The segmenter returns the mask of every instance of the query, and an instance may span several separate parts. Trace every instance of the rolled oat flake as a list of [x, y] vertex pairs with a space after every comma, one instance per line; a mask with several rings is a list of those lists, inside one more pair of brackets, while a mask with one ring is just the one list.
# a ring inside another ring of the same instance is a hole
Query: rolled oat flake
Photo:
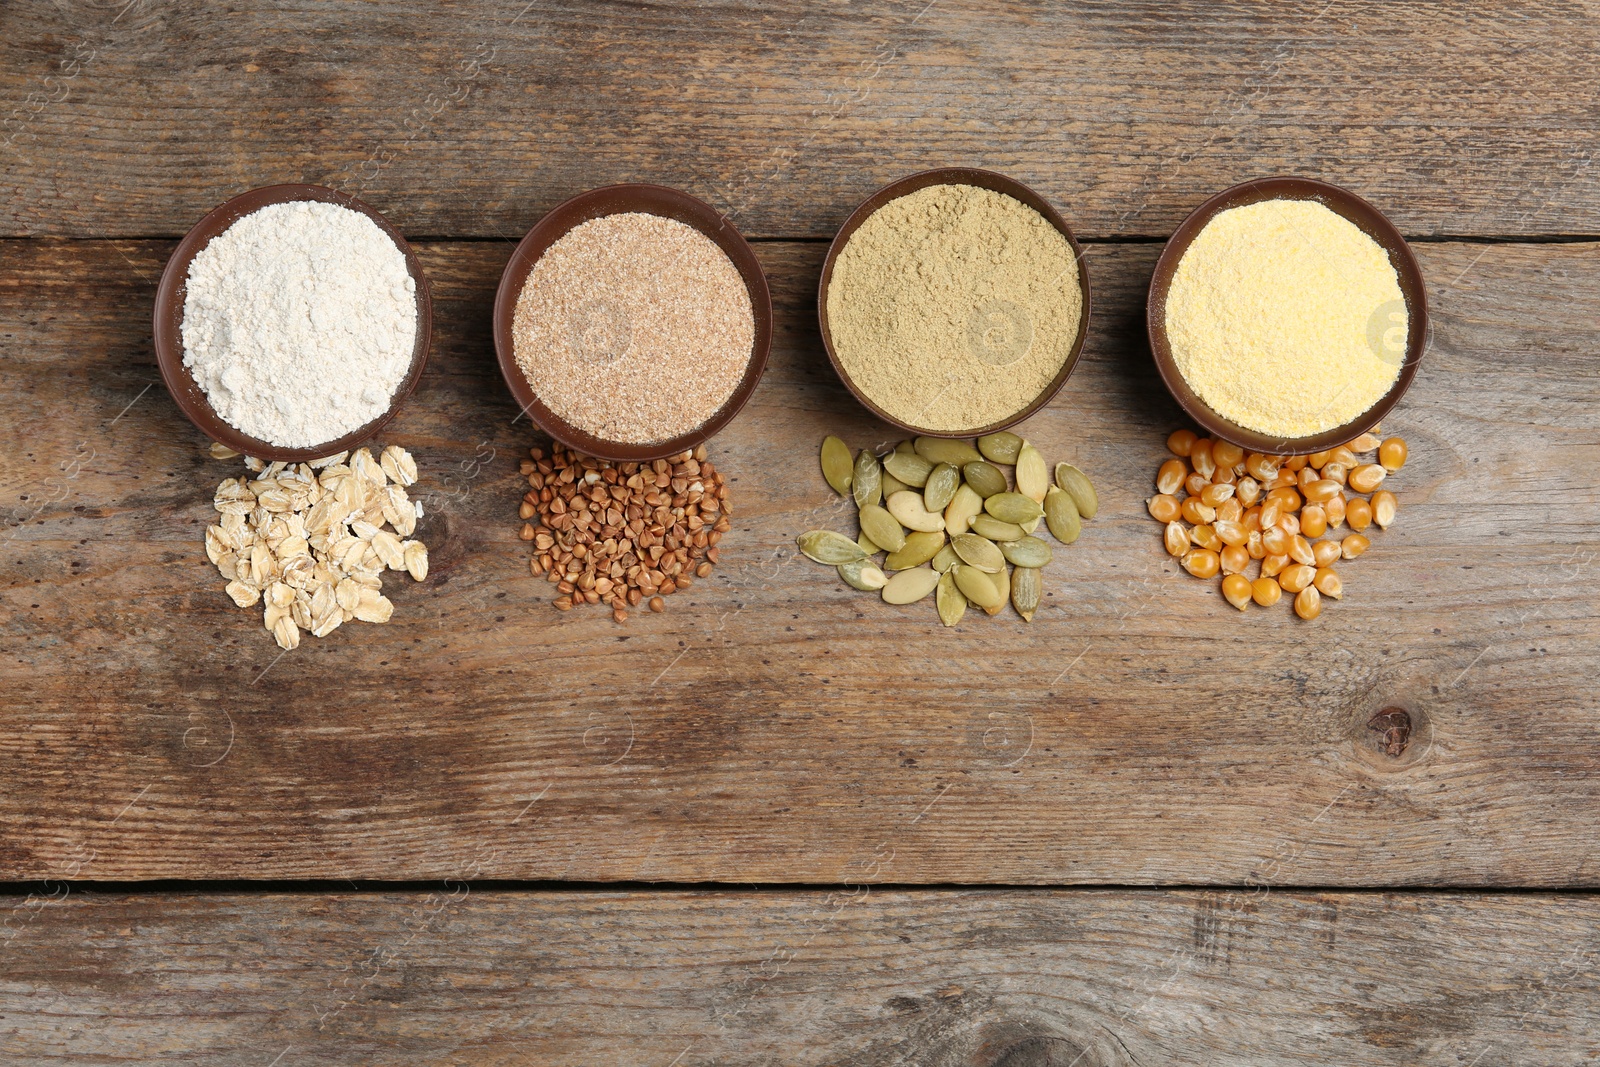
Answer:
[[189, 266], [182, 326], [185, 365], [218, 415], [240, 431], [280, 447], [301, 448], [330, 443], [384, 415], [409, 371], [415, 347], [418, 314], [415, 286], [401, 249], [369, 216], [334, 203], [300, 201], [268, 205], [236, 221], [196, 255]]

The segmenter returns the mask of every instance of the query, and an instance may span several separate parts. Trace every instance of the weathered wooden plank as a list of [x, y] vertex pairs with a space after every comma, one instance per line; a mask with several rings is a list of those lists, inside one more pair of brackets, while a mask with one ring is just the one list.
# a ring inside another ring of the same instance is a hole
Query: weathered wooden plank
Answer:
[[[397, 587], [394, 624], [345, 628], [282, 659], [254, 616], [227, 601], [201, 551], [212, 486], [232, 468], [208, 460], [158, 382], [147, 342], [150, 295], [167, 243], [8, 241], [0, 274], [0, 505], [7, 509], [0, 602], [0, 877], [444, 877], [476, 864], [478, 877], [762, 881], [1018, 882], [1595, 885], [1600, 773], [1591, 678], [1600, 650], [1593, 596], [1600, 331], [1600, 248], [1592, 244], [1420, 246], [1437, 309], [1434, 351], [1389, 427], [1412, 440], [1399, 524], [1345, 572], [1348, 595], [1310, 626], [1279, 610], [1240, 617], [1208, 586], [1176, 573], [1141, 505], [1175, 414], [1137, 337], [1141, 296], [1157, 247], [1093, 246], [1089, 253], [1099, 308], [1081, 366], [1062, 396], [1025, 430], [1048, 454], [1079, 462], [1101, 485], [1102, 515], [1047, 571], [1048, 601], [1030, 628], [1009, 613], [944, 632], [930, 610], [894, 611], [794, 555], [794, 534], [846, 516], [814, 471], [816, 442], [830, 430], [860, 444], [891, 440], [832, 379], [814, 334], [817, 245], [763, 244], [779, 310], [772, 366], [748, 411], [713, 446], [738, 510], [717, 575], [621, 629], [597, 611], [556, 614], [515, 536], [516, 454], [533, 439], [497, 379], [487, 328], [491, 292], [509, 245], [424, 243], [438, 304], [435, 359], [393, 435], [420, 458], [435, 573], [426, 585]], [[1417, 729], [1403, 756], [1381, 756], [1368, 719], [1391, 702], [1409, 709]]]
[[1600, 1054], [1600, 902], [1590, 896], [1117, 891], [650, 893], [527, 893], [472, 887], [460, 880], [430, 893], [72, 895], [10, 900], [0, 979], [0, 1051], [14, 1065], [145, 1063], [296, 1067], [351, 1063], [488, 1065], [628, 1063], [691, 1066], [717, 1063], [852, 1064], [862, 1067], [1131, 1067], [1136, 1064], [1372, 1065], [1589, 1064]]
[[1409, 234], [1600, 234], [1593, 162], [1600, 111], [1597, 21], [1585, 2], [1413, 6], [1403, 13], [1375, 0], [1298, 6], [1246, 0], [1222, 3], [1053, 5], [947, 0], [817, 6], [797, 1], [654, 6], [549, 2], [233, 5], [138, 0], [83, 5], [17, 0], [0, 11], [0, 183], [6, 202], [0, 233], [111, 236], [179, 235], [214, 204], [249, 187], [285, 180], [331, 183], [368, 198], [410, 234], [446, 236], [519, 236], [544, 209], [585, 188], [619, 180], [652, 180], [685, 188], [723, 208], [751, 235], [829, 237], [848, 211], [876, 186], [928, 165], [989, 165], [1038, 186], [1087, 236], [1165, 234], [1206, 195], [1250, 177], [1297, 172], [1349, 185], [1381, 205]]

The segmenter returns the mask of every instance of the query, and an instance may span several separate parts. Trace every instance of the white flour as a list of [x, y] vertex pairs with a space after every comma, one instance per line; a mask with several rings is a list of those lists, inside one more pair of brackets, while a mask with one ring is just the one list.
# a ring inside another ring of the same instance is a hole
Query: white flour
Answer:
[[268, 205], [237, 221], [199, 252], [190, 264], [182, 327], [184, 362], [218, 414], [238, 430], [281, 447], [309, 447], [333, 441], [382, 415], [410, 368], [418, 321], [415, 288], [400, 248], [368, 216], [335, 204], [306, 201]]

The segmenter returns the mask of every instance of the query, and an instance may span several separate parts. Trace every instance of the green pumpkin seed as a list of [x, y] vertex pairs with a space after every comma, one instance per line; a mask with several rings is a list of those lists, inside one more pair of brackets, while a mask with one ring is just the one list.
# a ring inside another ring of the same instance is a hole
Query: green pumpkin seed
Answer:
[[1059, 487], [1052, 487], [1046, 496], [1045, 505], [1045, 514], [1046, 522], [1052, 535], [1063, 544], [1072, 544], [1081, 533], [1081, 524], [1078, 511], [1072, 497]]
[[903, 548], [905, 543], [905, 533], [901, 526], [889, 512], [879, 505], [868, 505], [860, 509], [859, 518], [861, 532], [880, 548], [892, 552]]
[[930, 512], [925, 508], [922, 494], [907, 490], [889, 496], [884, 505], [890, 514], [904, 526], [913, 530], [927, 532], [944, 530], [944, 520], [941, 513]]
[[986, 498], [1005, 491], [1007, 487], [1006, 475], [992, 464], [984, 461], [978, 461], [963, 465], [962, 472], [966, 481], [980, 497]]
[[874, 555], [883, 550], [864, 533], [858, 534], [857, 543], [868, 556]]
[[882, 476], [881, 467], [875, 455], [869, 449], [862, 449], [855, 458], [852, 479], [852, 496], [858, 508], [882, 502]]
[[866, 558], [867, 554], [855, 541], [833, 531], [815, 530], [801, 535], [797, 540], [798, 547], [808, 557], [817, 562], [836, 566]]
[[953, 498], [956, 490], [961, 484], [961, 476], [957, 468], [947, 463], [938, 463], [930, 473], [924, 487], [924, 507], [931, 512], [942, 512], [949, 504]]
[[986, 614], [992, 616], [999, 613], [1009, 599], [1011, 586], [1010, 577], [1008, 570], [1003, 569], [999, 573], [987, 576], [994, 582], [999, 598], [999, 603], [993, 606], [987, 606], [983, 608]]
[[1044, 541], [1031, 535], [1014, 541], [999, 544], [999, 550], [1007, 561], [1019, 568], [1037, 569], [1047, 565], [1053, 557], [1052, 548]]
[[1098, 511], [1098, 497], [1093, 485], [1084, 473], [1074, 465], [1063, 462], [1057, 464], [1054, 473], [1056, 485], [1071, 496], [1080, 516], [1086, 519], [1092, 519]]
[[970, 442], [963, 440], [922, 436], [915, 439], [914, 446], [916, 453], [935, 464], [949, 464], [958, 468], [968, 462], [977, 461], [983, 458]]
[[883, 464], [886, 470], [900, 481], [911, 487], [920, 488], [924, 487], [934, 464], [913, 452], [902, 453], [897, 451], [884, 459]]
[[986, 609], [991, 606], [998, 608], [1004, 601], [995, 582], [994, 577], [970, 566], [959, 564], [951, 569], [950, 573], [957, 588], [971, 603]]
[[854, 460], [850, 449], [842, 440], [829, 434], [822, 442], [820, 457], [822, 471], [827, 482], [835, 491], [842, 495], [850, 495], [854, 464]]
[[895, 493], [909, 490], [911, 487], [895, 478], [892, 474], [885, 470], [880, 475], [880, 485], [881, 499], [886, 500]]
[[1038, 518], [1043, 512], [1040, 502], [1019, 492], [1006, 492], [989, 496], [985, 501], [985, 511], [1002, 521], [1020, 525]]
[[1020, 527], [1025, 534], [1030, 535], [1036, 534], [1039, 526], [1043, 520], [1043, 515], [1026, 523], [1020, 524]]
[[903, 570], [892, 576], [882, 588], [881, 596], [889, 604], [901, 605], [915, 603], [934, 591], [940, 579], [940, 575], [930, 567], [919, 567], [913, 569]]
[[973, 518], [982, 512], [983, 500], [971, 487], [963, 483], [956, 490], [954, 495], [944, 511], [947, 532], [953, 535], [967, 532]]
[[1026, 534], [1022, 526], [1001, 521], [986, 513], [980, 513], [971, 520], [970, 531], [995, 542], [1005, 542], [1019, 540]]
[[1038, 502], [1042, 502], [1050, 485], [1049, 473], [1042, 455], [1031, 443], [1024, 442], [1018, 453], [1014, 474], [1017, 492], [1029, 497]]
[[1025, 621], [1031, 622], [1039, 605], [1042, 594], [1042, 574], [1037, 568], [1019, 566], [1013, 571], [1010, 594], [1013, 606]]
[[882, 589], [888, 581], [886, 574], [870, 560], [862, 560], [839, 565], [838, 571], [842, 579], [853, 588], [864, 591], [876, 591]]
[[936, 603], [938, 614], [944, 626], [952, 627], [958, 624], [967, 609], [967, 600], [964, 594], [957, 588], [953, 573], [942, 573], [936, 588]]
[[908, 439], [898, 442], [894, 447], [893, 451], [897, 453], [908, 454], [914, 454], [915, 450], [913, 441]]
[[1013, 464], [1024, 441], [1021, 437], [1013, 433], [1003, 431], [982, 436], [977, 439], [977, 447], [984, 457], [994, 463]]
[[1006, 559], [999, 548], [992, 542], [976, 534], [968, 533], [953, 537], [952, 547], [963, 562], [989, 574], [995, 574], [1003, 571]]
[[960, 561], [951, 545], [947, 544], [939, 549], [932, 561], [933, 568], [942, 574], [948, 571], [952, 566]]
[[918, 531], [907, 534], [905, 547], [887, 556], [884, 565], [885, 569], [897, 571], [918, 567], [932, 560], [946, 543], [944, 532], [924, 532]]

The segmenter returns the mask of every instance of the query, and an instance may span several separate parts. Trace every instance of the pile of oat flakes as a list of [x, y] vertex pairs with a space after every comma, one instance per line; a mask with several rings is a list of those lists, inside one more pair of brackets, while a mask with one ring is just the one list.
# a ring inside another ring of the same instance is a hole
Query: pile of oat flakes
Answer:
[[[428, 574], [427, 547], [419, 540], [410, 540], [423, 509], [405, 490], [417, 480], [416, 462], [404, 449], [390, 445], [377, 458], [366, 448], [302, 464], [270, 463], [247, 457], [244, 462], [252, 476], [225, 479], [217, 488], [213, 505], [222, 519], [205, 530], [206, 553], [227, 583], [226, 591], [241, 608], [264, 602], [263, 622], [283, 650], [297, 648], [302, 629], [321, 638], [351, 619], [382, 624], [390, 619], [394, 604], [382, 594], [383, 570], [406, 571], [419, 582]], [[237, 454], [217, 445], [210, 453], [217, 458], [231, 458]]]

